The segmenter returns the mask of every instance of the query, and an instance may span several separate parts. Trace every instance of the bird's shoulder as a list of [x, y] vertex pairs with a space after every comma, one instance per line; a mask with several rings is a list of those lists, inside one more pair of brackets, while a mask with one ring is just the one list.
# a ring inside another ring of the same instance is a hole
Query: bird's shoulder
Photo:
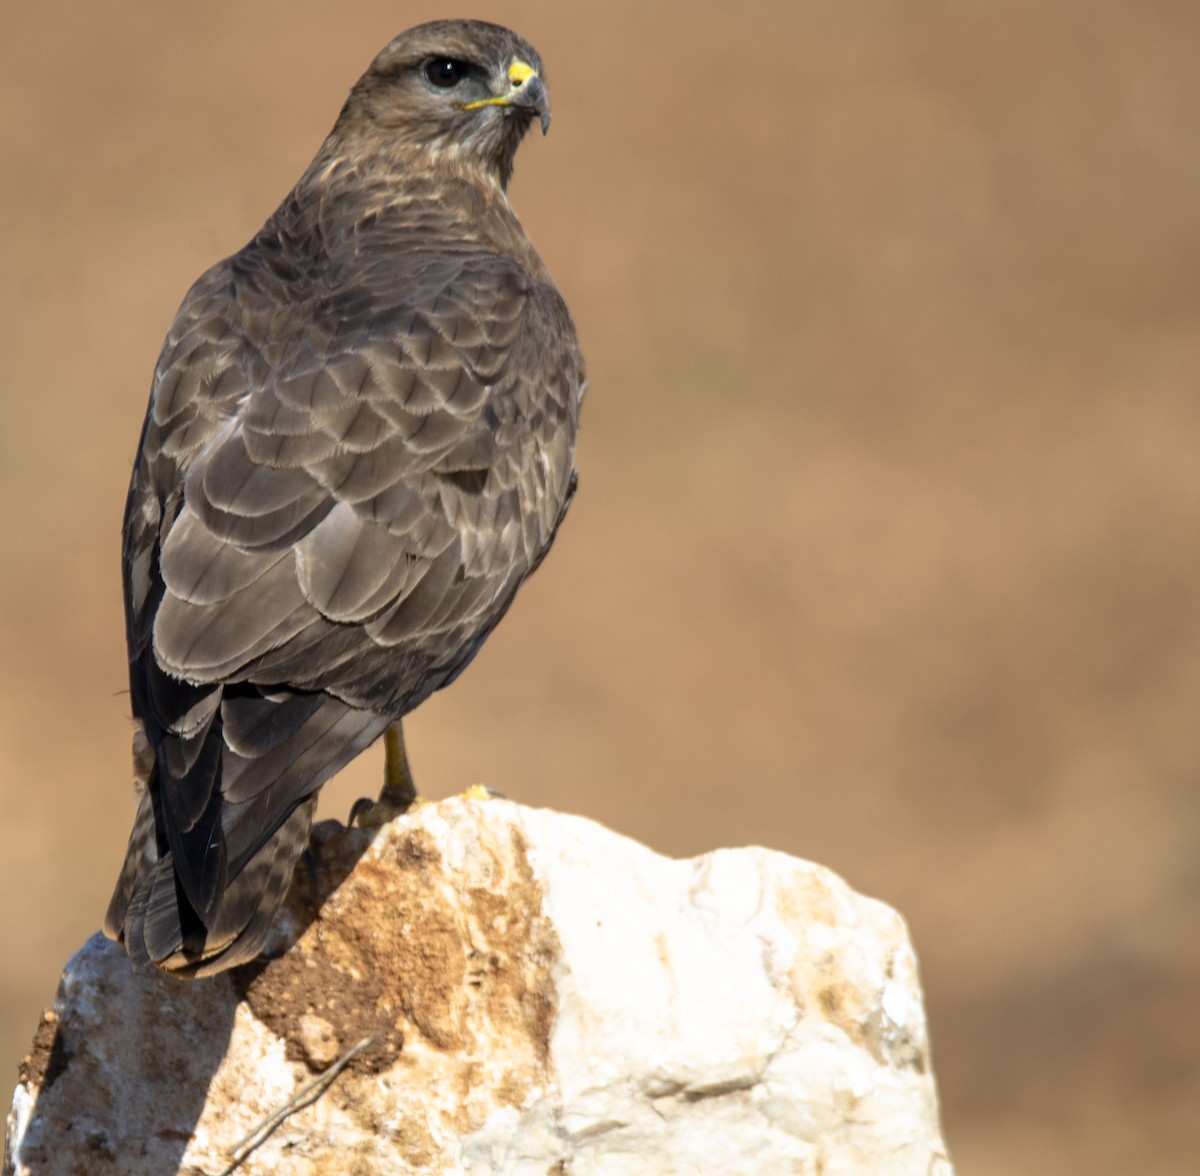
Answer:
[[[248, 247], [203, 275], [186, 298], [165, 345], [127, 517], [126, 558], [134, 627], [154, 595], [142, 566], [157, 557], [165, 589], [156, 622], [156, 655], [172, 672], [202, 681], [237, 675], [292, 634], [254, 618], [283, 616], [297, 632], [316, 621], [366, 624], [375, 645], [411, 642], [433, 622], [415, 604], [482, 626], [498, 600], [534, 566], [551, 539], [569, 491], [583, 369], [570, 315], [534, 253], [497, 248], [494, 241], [429, 230], [432, 220], [415, 223], [392, 204], [339, 217], [319, 206], [285, 208]], [[314, 231], [326, 244], [312, 249]]]
[[235, 415], [253, 425], [269, 417], [275, 434], [325, 433], [344, 441], [354, 419], [360, 434], [379, 410], [401, 432], [413, 426], [412, 416], [447, 415], [455, 421], [482, 411], [485, 401], [510, 394], [532, 352], [538, 357], [538, 372], [581, 385], [582, 365], [571, 315], [505, 202], [489, 211], [481, 197], [461, 194], [441, 205], [420, 188], [412, 199], [360, 203], [357, 207], [290, 200], [246, 247], [208, 270], [189, 290], [168, 332], [154, 375], [142, 457], [163, 457], [183, 471]]

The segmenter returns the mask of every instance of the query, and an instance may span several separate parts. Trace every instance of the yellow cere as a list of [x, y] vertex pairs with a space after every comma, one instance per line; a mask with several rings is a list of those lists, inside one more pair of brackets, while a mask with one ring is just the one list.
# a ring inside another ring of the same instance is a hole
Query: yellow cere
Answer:
[[[514, 89], [520, 87], [531, 77], [537, 76], [536, 71], [528, 64], [519, 60], [512, 63], [507, 72], [507, 76]], [[478, 100], [460, 105], [460, 109], [467, 110], [472, 110], [488, 105], [508, 105], [510, 100], [508, 95], [502, 95]]]
[[513, 62], [508, 69], [508, 78], [514, 87], [520, 86], [532, 76], [536, 76], [536, 72], [531, 66], [524, 62], [519, 60]]

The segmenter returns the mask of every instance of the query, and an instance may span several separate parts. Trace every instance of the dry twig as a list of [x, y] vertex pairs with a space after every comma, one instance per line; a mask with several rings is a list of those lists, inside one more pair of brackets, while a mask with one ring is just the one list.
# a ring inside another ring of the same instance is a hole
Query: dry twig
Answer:
[[225, 1151], [232, 1161], [219, 1175], [230, 1176], [258, 1146], [262, 1144], [291, 1114], [310, 1105], [321, 1097], [351, 1060], [378, 1040], [378, 1036], [374, 1035], [359, 1042], [298, 1091], [283, 1104], [263, 1119], [248, 1133]]

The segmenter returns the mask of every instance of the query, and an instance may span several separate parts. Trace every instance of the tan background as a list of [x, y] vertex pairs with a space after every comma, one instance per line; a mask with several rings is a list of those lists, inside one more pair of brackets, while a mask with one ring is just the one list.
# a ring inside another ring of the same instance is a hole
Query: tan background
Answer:
[[[590, 363], [579, 498], [553, 555], [466, 677], [409, 722], [419, 782], [435, 797], [483, 780], [528, 803], [582, 812], [675, 855], [755, 842], [822, 861], [908, 916], [922, 962], [948, 1141], [963, 1174], [1193, 1172], [1200, 1145], [1200, 77], [1200, 6], [1192, 0], [627, 3], [591, 6], [526, 2], [476, 8], [525, 32], [547, 59], [556, 125], [521, 151], [512, 197], [573, 308]], [[201, 4], [46, 2], [6, 7], [0, 32], [0, 491], [0, 885], [0, 1097], [69, 953], [99, 924], [131, 820], [117, 551], [121, 506], [154, 358], [174, 309], [194, 276], [249, 237], [303, 169], [360, 70], [394, 32], [443, 11], [424, 4], [222, 0]], [[376, 754], [326, 791], [334, 814], [376, 784]]]

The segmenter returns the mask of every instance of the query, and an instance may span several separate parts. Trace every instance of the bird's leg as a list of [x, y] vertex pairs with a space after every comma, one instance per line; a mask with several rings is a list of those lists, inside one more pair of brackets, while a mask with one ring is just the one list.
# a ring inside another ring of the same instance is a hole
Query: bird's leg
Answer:
[[418, 798], [404, 742], [401, 722], [398, 720], [387, 728], [384, 735], [385, 751], [384, 785], [379, 798], [379, 804], [391, 806], [403, 811], [412, 805]]
[[405, 812], [420, 799], [416, 790], [403, 737], [401, 722], [398, 720], [386, 729], [383, 737], [385, 750], [384, 784], [377, 802], [362, 797], [353, 805], [350, 815], [350, 825], [377, 828]]

